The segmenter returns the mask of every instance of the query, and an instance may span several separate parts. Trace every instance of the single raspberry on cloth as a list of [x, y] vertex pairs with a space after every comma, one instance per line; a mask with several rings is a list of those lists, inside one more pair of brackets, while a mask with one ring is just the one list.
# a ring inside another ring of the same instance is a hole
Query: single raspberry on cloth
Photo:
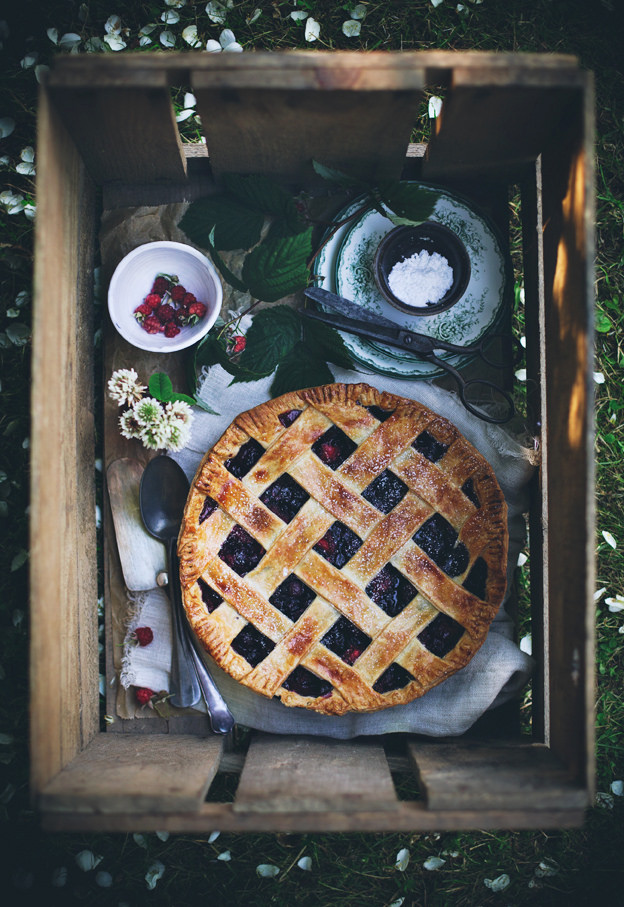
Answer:
[[156, 695], [155, 691], [145, 687], [141, 687], [136, 689], [136, 695], [137, 701], [140, 705], [144, 705], [150, 702], [152, 698]]
[[147, 626], [142, 627], [137, 627], [134, 632], [134, 636], [139, 646], [144, 647], [148, 645], [152, 642], [154, 637], [152, 629]]

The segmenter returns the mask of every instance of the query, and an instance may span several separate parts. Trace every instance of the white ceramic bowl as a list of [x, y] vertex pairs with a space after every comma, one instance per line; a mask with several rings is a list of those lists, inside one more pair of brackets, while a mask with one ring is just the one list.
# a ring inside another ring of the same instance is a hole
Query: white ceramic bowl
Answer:
[[[123, 258], [116, 268], [110, 283], [108, 294], [108, 306], [110, 317], [117, 331], [131, 344], [140, 349], [161, 353], [174, 352], [188, 347], [198, 342], [212, 327], [220, 311], [222, 303], [222, 286], [216, 270], [207, 257], [189, 245], [171, 241], [156, 241], [139, 246]], [[207, 313], [196, 325], [183, 327], [175, 338], [166, 338], [163, 333], [149, 334], [134, 318], [134, 311], [149, 293], [158, 273], [177, 275], [181, 284], [201, 302], [207, 306]]]

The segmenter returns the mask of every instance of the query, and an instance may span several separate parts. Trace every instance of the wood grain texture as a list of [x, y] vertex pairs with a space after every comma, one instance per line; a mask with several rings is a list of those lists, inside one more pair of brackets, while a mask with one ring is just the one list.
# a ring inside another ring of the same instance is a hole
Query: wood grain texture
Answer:
[[285, 739], [279, 736], [259, 735], [252, 740], [241, 776], [234, 805], [235, 812], [313, 812], [331, 810], [393, 810], [398, 803], [382, 744], [359, 741], [341, 741], [311, 737], [289, 737], [285, 747]]
[[583, 809], [589, 805], [587, 790], [574, 784], [565, 768], [547, 747], [540, 745], [475, 745], [448, 742], [444, 743], [409, 743], [408, 748], [414, 761], [426, 799], [428, 810], [526, 810]]
[[182, 811], [197, 811], [201, 808], [208, 788], [217, 770], [223, 741], [221, 737], [213, 736], [206, 738], [178, 735], [150, 735], [146, 737], [101, 734], [69, 765], [46, 786], [40, 797], [41, 808], [46, 812], [67, 811], [82, 813], [106, 814], [129, 810], [137, 814], [154, 811], [164, 814]]
[[35, 235], [35, 262], [33, 307], [30, 584], [31, 588], [31, 780], [34, 793], [85, 745], [98, 728], [98, 680], [96, 551], [95, 538], [94, 462], [91, 291], [94, 226], [94, 191], [75, 148], [50, 105], [46, 93], [42, 91], [39, 104], [37, 197], [38, 213]]

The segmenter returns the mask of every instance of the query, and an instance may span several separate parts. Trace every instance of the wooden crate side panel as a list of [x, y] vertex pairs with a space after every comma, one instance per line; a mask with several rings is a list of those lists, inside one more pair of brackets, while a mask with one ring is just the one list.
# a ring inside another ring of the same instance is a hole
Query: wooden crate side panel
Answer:
[[546, 509], [544, 515], [548, 569], [548, 604], [547, 655], [551, 668], [547, 694], [549, 699], [546, 741], [575, 776], [592, 787], [594, 772], [594, 656], [593, 595], [595, 587], [595, 544], [593, 418], [593, 324], [595, 211], [593, 161], [593, 85], [588, 74], [585, 93], [579, 93], [575, 114], [542, 156], [543, 192], [546, 363], [545, 388], [547, 417], [542, 436], [549, 464], [546, 481]]
[[237, 812], [324, 812], [330, 810], [393, 810], [398, 804], [390, 772], [381, 742], [343, 741], [322, 738], [290, 736], [287, 740], [278, 736], [259, 735], [252, 741], [242, 773], [233, 808]]
[[32, 785], [34, 793], [84, 746], [97, 730], [98, 721], [98, 663], [94, 472], [94, 456], [91, 295], [93, 275], [93, 186], [86, 175], [79, 154], [55, 114], [45, 91], [41, 93], [38, 117], [38, 159], [33, 318], [31, 466], [31, 547], [30, 568], [31, 600], [31, 741]]
[[217, 770], [224, 739], [215, 735], [207, 738], [184, 735], [133, 736], [101, 734], [44, 788], [39, 799], [40, 808], [45, 812], [60, 812], [102, 814], [128, 811], [138, 815], [155, 811], [163, 814], [190, 811], [195, 812], [201, 809], [209, 786]]
[[318, 181], [311, 164], [314, 160], [368, 180], [398, 179], [404, 166], [406, 152], [422, 95], [421, 91], [360, 91], [277, 88], [214, 89], [209, 73], [193, 73], [193, 86], [213, 172], [217, 178], [223, 172], [258, 172], [309, 185]]

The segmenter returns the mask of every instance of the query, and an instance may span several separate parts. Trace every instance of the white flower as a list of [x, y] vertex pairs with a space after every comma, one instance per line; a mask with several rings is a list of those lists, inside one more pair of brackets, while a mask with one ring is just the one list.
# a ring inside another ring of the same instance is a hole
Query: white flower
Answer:
[[163, 22], [168, 25], [173, 25], [177, 24], [180, 20], [180, 15], [175, 10], [171, 9], [163, 12], [160, 17]]
[[613, 535], [608, 531], [603, 530], [602, 535], [604, 539], [608, 545], [615, 549], [617, 548], [617, 542]]
[[126, 405], [131, 406], [137, 401], [141, 400], [146, 387], [139, 384], [137, 371], [130, 369], [121, 369], [114, 371], [108, 383], [108, 392], [111, 399], [117, 401], [119, 406]]
[[197, 26], [191, 25], [183, 29], [182, 33], [182, 37], [185, 42], [190, 46], [194, 48], [201, 46], [201, 42], [198, 36]]
[[134, 403], [132, 408], [135, 416], [140, 425], [144, 427], [157, 424], [162, 422], [164, 418], [164, 411], [159, 401], [151, 397], [146, 397]]
[[160, 43], [165, 47], [175, 47], [175, 36], [170, 30], [166, 30], [161, 32], [159, 36]]
[[434, 119], [438, 117], [441, 111], [443, 102], [441, 98], [437, 96], [433, 96], [429, 98], [428, 107], [428, 115], [430, 119]]
[[624, 782], [621, 780], [616, 780], [611, 783], [610, 789], [612, 793], [617, 796], [624, 796]]
[[624, 596], [620, 594], [616, 594], [614, 597], [610, 597], [604, 600], [607, 605], [610, 613], [618, 613], [624, 610]]
[[320, 35], [320, 24], [315, 19], [310, 16], [306, 20], [304, 37], [306, 41], [311, 42], [316, 41]]
[[310, 856], [305, 856], [298, 860], [297, 865], [299, 868], [305, 871], [312, 871], [312, 860]]
[[342, 29], [343, 34], [348, 37], [356, 37], [360, 35], [361, 31], [361, 26], [360, 22], [353, 19], [350, 19], [343, 22]]
[[205, 8], [205, 11], [212, 22], [216, 24], [225, 24], [227, 14], [226, 9], [222, 3], [217, 0], [212, 0], [208, 2]]
[[104, 36], [104, 41], [112, 51], [118, 52], [126, 48], [127, 44], [120, 35], [112, 34], [108, 34]]
[[16, 124], [15, 120], [10, 117], [4, 117], [0, 119], [0, 138], [5, 138], [12, 134], [15, 128]]
[[358, 3], [355, 7], [350, 14], [351, 18], [355, 20], [360, 20], [364, 19], [367, 11], [366, 6], [362, 3]]
[[81, 850], [75, 857], [75, 861], [77, 865], [82, 871], [87, 872], [92, 870], [97, 867], [104, 857], [96, 855], [90, 850]]
[[112, 14], [105, 23], [104, 27], [106, 34], [121, 34], [122, 23], [119, 16]]
[[519, 647], [521, 651], [528, 655], [532, 655], [532, 638], [531, 634], [527, 634], [520, 640]]
[[193, 419], [193, 415], [190, 406], [183, 402], [175, 402], [166, 404], [165, 415], [165, 422], [164, 427], [166, 435], [166, 448], [173, 451], [178, 451], [182, 449], [187, 445], [190, 438], [190, 431]]
[[190, 426], [192, 424], [194, 416], [191, 406], [187, 402], [180, 400], [176, 400], [166, 404], [166, 413], [170, 418], [174, 418], [181, 423]]
[[495, 892], [501, 891], [507, 888], [510, 883], [510, 879], [508, 875], [504, 873], [499, 876], [494, 880], [486, 879], [484, 881], [484, 886]]
[[259, 864], [256, 868], [256, 872], [260, 877], [269, 878], [274, 878], [279, 874], [280, 870], [277, 866], [270, 864]]
[[410, 857], [409, 849], [403, 848], [397, 854], [395, 863], [395, 867], [397, 870], [402, 872], [405, 871], [409, 863]]
[[165, 866], [161, 861], [157, 860], [151, 864], [146, 873], [145, 878], [148, 890], [153, 890], [155, 887], [158, 881], [163, 875], [165, 871]]
[[221, 52], [222, 48], [219, 42], [213, 39], [209, 39], [206, 44], [206, 51], [210, 53], [214, 53]]
[[224, 29], [221, 33], [219, 39], [219, 44], [225, 52], [242, 52], [243, 49], [241, 45], [236, 41], [234, 33], [229, 29]]

